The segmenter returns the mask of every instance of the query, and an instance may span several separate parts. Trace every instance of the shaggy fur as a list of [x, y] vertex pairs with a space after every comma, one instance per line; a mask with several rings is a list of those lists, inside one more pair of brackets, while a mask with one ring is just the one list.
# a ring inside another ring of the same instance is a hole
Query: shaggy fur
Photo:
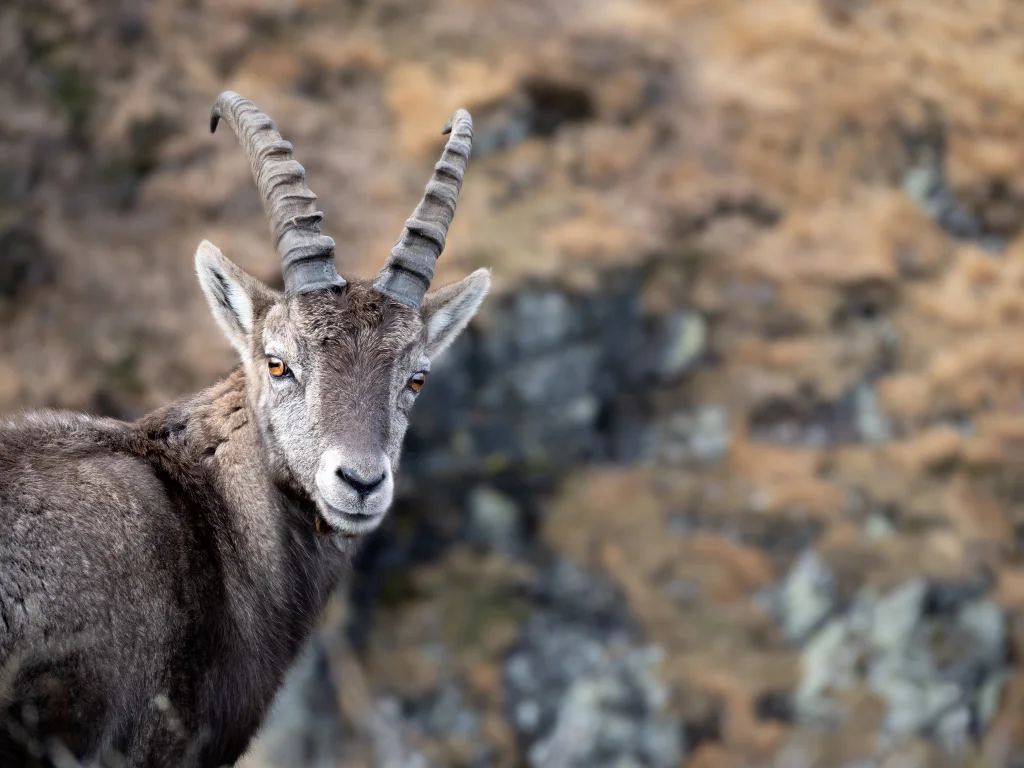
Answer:
[[[356, 535], [377, 526], [389, 501], [356, 500], [342, 510], [324, 494], [324, 456], [340, 456], [357, 470], [381, 466], [393, 474], [415, 394], [406, 382], [465, 327], [490, 285], [485, 271], [427, 296], [421, 310], [410, 308], [362, 283], [288, 298], [274, 292], [237, 268], [206, 242], [197, 256], [200, 279], [215, 316], [243, 360], [227, 380], [130, 423], [63, 412], [31, 413], [0, 423], [0, 766], [47, 765], [67, 753], [89, 764], [210, 768], [233, 764], [243, 754], [358, 544]], [[267, 374], [267, 353], [286, 358], [295, 375], [278, 381]]]

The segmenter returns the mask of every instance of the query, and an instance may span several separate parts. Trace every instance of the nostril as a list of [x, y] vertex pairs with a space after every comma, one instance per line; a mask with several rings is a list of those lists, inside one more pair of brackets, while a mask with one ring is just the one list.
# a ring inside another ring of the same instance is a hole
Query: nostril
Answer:
[[357, 492], [363, 498], [381, 485], [385, 479], [387, 473], [382, 473], [377, 477], [369, 480], [349, 470], [340, 467], [337, 471], [337, 475]]

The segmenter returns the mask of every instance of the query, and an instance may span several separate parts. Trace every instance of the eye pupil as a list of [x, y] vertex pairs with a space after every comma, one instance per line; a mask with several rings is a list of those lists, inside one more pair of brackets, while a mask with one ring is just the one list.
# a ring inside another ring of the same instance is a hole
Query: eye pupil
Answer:
[[424, 373], [420, 372], [415, 374], [409, 379], [408, 386], [412, 391], [417, 392], [422, 388], [425, 383], [426, 377]]

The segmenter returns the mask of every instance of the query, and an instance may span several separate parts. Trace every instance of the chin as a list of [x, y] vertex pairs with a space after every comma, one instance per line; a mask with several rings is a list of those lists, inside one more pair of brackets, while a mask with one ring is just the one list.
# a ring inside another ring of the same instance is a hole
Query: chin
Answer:
[[363, 504], [354, 511], [350, 511], [331, 504], [321, 497], [317, 504], [321, 517], [330, 529], [330, 533], [347, 537], [356, 537], [368, 534], [377, 529], [383, 521], [390, 505], [390, 498], [387, 503], [373, 504]]

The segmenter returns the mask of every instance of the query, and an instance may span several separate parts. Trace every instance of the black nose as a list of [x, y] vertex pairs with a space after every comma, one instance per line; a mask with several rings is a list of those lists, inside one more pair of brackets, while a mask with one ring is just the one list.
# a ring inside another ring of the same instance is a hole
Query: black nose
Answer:
[[375, 490], [384, 480], [387, 473], [382, 473], [374, 479], [368, 480], [350, 470], [339, 468], [336, 474], [357, 492], [361, 498], [364, 498]]

